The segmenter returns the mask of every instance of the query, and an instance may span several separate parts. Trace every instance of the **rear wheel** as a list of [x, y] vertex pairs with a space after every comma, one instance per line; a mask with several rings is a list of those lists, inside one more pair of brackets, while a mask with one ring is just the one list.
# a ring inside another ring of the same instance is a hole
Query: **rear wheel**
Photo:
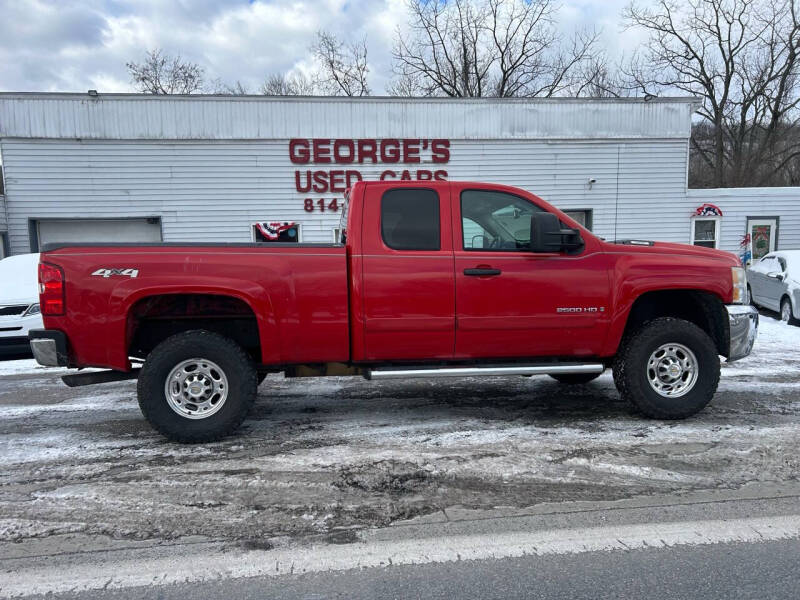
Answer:
[[575, 384], [585, 384], [594, 380], [601, 375], [598, 373], [589, 373], [585, 374], [552, 374], [549, 376], [562, 384], [572, 385]]
[[692, 323], [677, 318], [658, 318], [644, 325], [626, 340], [614, 362], [614, 378], [621, 395], [648, 417], [663, 419], [679, 419], [688, 417], [702, 410], [711, 400], [717, 388], [720, 374], [720, 362], [714, 342], [707, 333]]
[[256, 396], [257, 376], [252, 360], [238, 344], [221, 335], [203, 330], [196, 330], [178, 334], [166, 339], [149, 354], [141, 370], [137, 387], [139, 404], [144, 416], [155, 429], [173, 441], [189, 443], [215, 441], [230, 434], [239, 427], [251, 408]]

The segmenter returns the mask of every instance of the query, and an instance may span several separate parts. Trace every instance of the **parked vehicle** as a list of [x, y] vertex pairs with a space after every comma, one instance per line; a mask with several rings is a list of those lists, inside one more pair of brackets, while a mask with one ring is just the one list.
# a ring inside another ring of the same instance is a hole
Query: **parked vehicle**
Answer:
[[751, 264], [747, 272], [748, 292], [751, 302], [756, 305], [778, 312], [782, 321], [795, 325], [800, 324], [800, 250], [788, 251], [770, 252], [755, 263]]
[[31, 350], [28, 336], [29, 330], [44, 327], [39, 306], [39, 295], [37, 279], [37, 268], [39, 261], [39, 254], [25, 254], [8, 257], [0, 260], [0, 356], [30, 355]]
[[348, 196], [342, 244], [172, 244], [55, 246], [45, 250], [39, 270], [45, 330], [31, 332], [32, 348], [40, 364], [107, 368], [111, 371], [66, 376], [69, 385], [138, 376], [138, 401], [146, 419], [168, 438], [183, 442], [210, 441], [231, 433], [241, 424], [253, 404], [259, 379], [276, 370], [290, 376], [362, 375], [368, 379], [449, 376], [550, 375], [564, 384], [584, 384], [611, 367], [618, 390], [646, 416], [671, 420], [687, 417], [703, 409], [715, 394], [720, 374], [719, 354], [731, 361], [749, 355], [756, 335], [759, 314], [746, 301], [746, 275], [734, 255], [713, 249], [669, 243], [632, 241], [604, 242], [535, 195], [512, 187], [478, 183], [425, 181], [421, 182], [358, 182]]

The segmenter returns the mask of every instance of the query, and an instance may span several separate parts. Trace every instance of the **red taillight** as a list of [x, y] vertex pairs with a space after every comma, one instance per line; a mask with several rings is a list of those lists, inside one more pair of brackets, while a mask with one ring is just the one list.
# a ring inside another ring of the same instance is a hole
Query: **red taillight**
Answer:
[[56, 316], [63, 315], [65, 310], [64, 285], [64, 276], [63, 271], [60, 267], [46, 263], [39, 263], [38, 273], [41, 313], [46, 316]]

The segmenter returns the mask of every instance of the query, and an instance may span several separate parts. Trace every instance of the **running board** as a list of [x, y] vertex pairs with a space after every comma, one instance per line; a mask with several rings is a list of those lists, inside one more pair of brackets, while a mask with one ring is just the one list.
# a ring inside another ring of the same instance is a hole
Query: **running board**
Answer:
[[511, 365], [498, 365], [433, 368], [428, 367], [416, 368], [399, 368], [369, 369], [365, 371], [364, 376], [367, 380], [430, 377], [463, 377], [486, 376], [572, 374], [601, 374], [605, 368], [602, 363], [551, 363], [553, 364]]
[[127, 372], [112, 370], [106, 370], [84, 373], [78, 373], [65, 375], [60, 379], [69, 387], [78, 387], [105, 383], [109, 383], [133, 379], [137, 379], [141, 369], [137, 368]]

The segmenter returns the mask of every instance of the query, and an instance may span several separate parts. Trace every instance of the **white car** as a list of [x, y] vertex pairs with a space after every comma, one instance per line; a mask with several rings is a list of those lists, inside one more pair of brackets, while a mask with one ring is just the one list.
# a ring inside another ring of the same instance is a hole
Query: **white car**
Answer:
[[770, 252], [759, 260], [751, 264], [747, 271], [748, 290], [752, 304], [779, 312], [782, 321], [792, 324], [800, 324], [800, 250]]
[[44, 327], [39, 307], [38, 272], [39, 254], [25, 254], [13, 256], [0, 260], [0, 356], [30, 354], [30, 346], [28, 338], [28, 330]]

